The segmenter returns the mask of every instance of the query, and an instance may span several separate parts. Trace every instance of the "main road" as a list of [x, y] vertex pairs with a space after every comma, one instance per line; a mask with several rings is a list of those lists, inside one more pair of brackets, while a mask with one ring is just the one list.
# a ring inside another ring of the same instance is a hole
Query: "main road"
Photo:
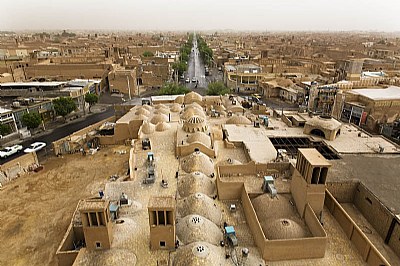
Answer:
[[[198, 50], [196, 34], [194, 34], [192, 50], [189, 58], [188, 67], [186, 78], [189, 78], [190, 82], [185, 85], [192, 90], [197, 92], [201, 94], [204, 94], [205, 90], [206, 89], [208, 85], [208, 81], [206, 80], [204, 64], [202, 59], [201, 59], [199, 50]], [[196, 82], [192, 82], [192, 78], [198, 81], [197, 88], [196, 87]]]
[[[96, 113], [86, 117], [83, 120], [79, 119], [78, 121], [66, 124], [51, 131], [43, 135], [37, 137], [33, 136], [33, 137], [19, 144], [24, 147], [24, 149], [34, 142], [44, 142], [48, 145], [42, 151], [37, 152], [38, 156], [42, 156], [47, 154], [51, 149], [51, 143], [57, 140], [65, 137], [81, 129], [103, 120], [110, 117], [114, 115], [114, 109], [112, 106], [108, 106], [104, 112]], [[0, 165], [10, 160], [12, 160], [22, 155], [21, 154], [16, 154], [5, 159], [0, 159]]]

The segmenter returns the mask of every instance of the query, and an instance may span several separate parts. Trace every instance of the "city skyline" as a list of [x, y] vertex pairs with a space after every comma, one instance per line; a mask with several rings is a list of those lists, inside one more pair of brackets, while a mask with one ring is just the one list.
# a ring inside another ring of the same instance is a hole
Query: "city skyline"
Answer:
[[171, 1], [151, 0], [139, 3], [116, 0], [112, 2], [98, 1], [84, 1], [72, 0], [67, 2], [56, 0], [44, 0], [32, 2], [24, 2], [20, 0], [3, 3], [0, 13], [0, 30], [54, 30], [58, 29], [81, 30], [156, 30], [160, 31], [177, 30], [210, 30], [267, 31], [382, 31], [391, 32], [400, 31], [400, 21], [396, 16], [396, 12], [400, 7], [400, 3], [394, 0], [380, 1], [362, 1], [362, 3], [342, 0], [330, 1], [296, 1], [292, 0], [278, 1], [265, 1], [255, 0], [243, 2], [222, 0], [218, 1], [205, 0], [200, 2], [175, 0]]

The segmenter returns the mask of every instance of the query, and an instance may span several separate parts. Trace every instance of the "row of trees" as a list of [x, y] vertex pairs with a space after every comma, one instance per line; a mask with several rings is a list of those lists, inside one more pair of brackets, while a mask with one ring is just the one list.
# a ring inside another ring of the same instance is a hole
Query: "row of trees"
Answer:
[[193, 34], [190, 34], [188, 38], [187, 42], [184, 43], [180, 49], [180, 56], [179, 61], [174, 63], [172, 66], [172, 67], [174, 70], [178, 75], [179, 76], [183, 75], [184, 73], [187, 69], [189, 59], [192, 47], [193, 39]]
[[[158, 94], [161, 95], [172, 95], [185, 94], [191, 91], [187, 88], [185, 86], [173, 83], [167, 83], [159, 90]], [[225, 86], [222, 82], [214, 82], [209, 84], [207, 89], [206, 92], [207, 95], [223, 95], [228, 94], [230, 93], [230, 89]]]
[[200, 54], [201, 57], [205, 65], [210, 65], [211, 62], [213, 57], [213, 52], [211, 48], [210, 49], [204, 39], [200, 36], [198, 36], [197, 39], [197, 44]]
[[[71, 97], [61, 97], [52, 101], [53, 107], [56, 114], [63, 117], [65, 121], [66, 116], [77, 109], [76, 103], [74, 101]], [[31, 113], [26, 113], [22, 116], [21, 120], [23, 125], [25, 125], [29, 129], [36, 129], [42, 122], [42, 117], [36, 112], [29, 112]], [[89, 105], [89, 113], [91, 107], [98, 102], [98, 96], [95, 94], [89, 93], [85, 95], [85, 100]], [[0, 124], [0, 135], [6, 135], [11, 133], [12, 131], [9, 125]]]

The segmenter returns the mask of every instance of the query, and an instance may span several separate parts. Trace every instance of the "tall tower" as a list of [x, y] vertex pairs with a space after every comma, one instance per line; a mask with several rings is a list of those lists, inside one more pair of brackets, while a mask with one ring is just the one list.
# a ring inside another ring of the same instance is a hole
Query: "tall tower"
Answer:
[[175, 249], [176, 235], [176, 226], [175, 222], [176, 218], [176, 200], [172, 197], [152, 197], [149, 202], [148, 209], [149, 214], [150, 234], [150, 246], [152, 250], [160, 249], [164, 249], [171, 250]]
[[111, 247], [112, 239], [112, 222], [110, 221], [109, 202], [108, 200], [98, 199], [87, 199], [89, 200], [84, 200], [79, 209], [81, 216], [86, 246], [88, 250], [97, 250], [108, 249]]
[[355, 60], [350, 60], [346, 62], [346, 79], [350, 81], [355, 81], [360, 80], [361, 76], [362, 69], [364, 61], [365, 60], [359, 59], [353, 59]]
[[305, 208], [307, 203], [309, 204], [317, 216], [319, 216], [323, 209], [325, 194], [325, 187], [328, 170], [332, 165], [314, 148], [308, 148], [306, 149], [298, 149], [298, 154], [296, 168], [300, 175], [295, 172], [292, 179], [291, 188], [291, 192], [295, 201], [298, 212], [303, 217]]

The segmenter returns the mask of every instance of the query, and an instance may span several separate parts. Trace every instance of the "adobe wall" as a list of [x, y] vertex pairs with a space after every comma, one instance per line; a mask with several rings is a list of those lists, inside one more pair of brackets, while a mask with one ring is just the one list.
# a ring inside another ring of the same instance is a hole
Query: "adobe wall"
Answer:
[[109, 64], [68, 64], [56, 65], [52, 65], [36, 65], [30, 66], [25, 68], [27, 78], [30, 78], [42, 76], [58, 76], [66, 78], [86, 78], [84, 79], [91, 78], [101, 78], [104, 72], [108, 70]]
[[55, 155], [62, 154], [63, 154], [67, 151], [64, 150], [64, 142], [68, 142], [72, 137], [77, 136], [81, 136], [86, 134], [89, 132], [99, 128], [103, 123], [108, 122], [113, 122], [115, 121], [115, 117], [113, 116], [109, 118], [108, 118], [96, 123], [84, 128], [69, 135], [56, 141], [52, 142], [52, 144]]
[[358, 181], [345, 181], [341, 182], [327, 182], [326, 185], [326, 189], [330, 191], [330, 192], [335, 198], [339, 203], [351, 203], [353, 202], [355, 193], [358, 186], [360, 182]]
[[346, 235], [355, 246], [359, 253], [362, 257], [365, 262], [369, 265], [390, 265], [387, 261], [368, 239], [355, 222], [351, 218], [346, 212], [340, 204], [327, 189], [326, 192], [325, 205], [336, 220], [342, 228]]
[[389, 210], [380, 202], [378, 198], [361, 183], [360, 183], [357, 188], [355, 192], [354, 199], [353, 203], [357, 208], [374, 228], [383, 239], [385, 239], [388, 229], [392, 221], [393, 216]]
[[[135, 170], [136, 166], [136, 155], [135, 148], [131, 148], [130, 151], [129, 161], [129, 165], [130, 179], [132, 180], [136, 180], [137, 176], [137, 171]], [[135, 144], [134, 147], [136, 146]]]
[[[388, 244], [391, 249], [396, 253], [396, 255], [400, 257], [400, 223], [398, 219], [397, 222], [395, 220], [395, 225], [389, 240]], [[395, 219], [394, 217], [393, 219]]]
[[0, 183], [4, 185], [6, 183], [16, 178], [25, 174], [29, 171], [29, 167], [33, 165], [34, 164], [39, 164], [39, 162], [37, 156], [35, 152], [31, 153], [28, 153], [21, 156], [17, 158], [0, 165]]
[[185, 156], [191, 154], [197, 149], [211, 158], [215, 158], [216, 157], [216, 153], [215, 150], [209, 148], [201, 143], [197, 142], [194, 142], [187, 145], [177, 145], [176, 148], [176, 156]]
[[236, 200], [240, 198], [244, 184], [243, 182], [231, 182], [223, 181], [220, 179], [220, 175], [219, 171], [221, 166], [217, 167], [216, 178], [216, 182], [217, 192], [219, 200]]
[[291, 120], [287, 118], [285, 114], [282, 114], [281, 118], [282, 120], [287, 126], [292, 127], [293, 125]]

